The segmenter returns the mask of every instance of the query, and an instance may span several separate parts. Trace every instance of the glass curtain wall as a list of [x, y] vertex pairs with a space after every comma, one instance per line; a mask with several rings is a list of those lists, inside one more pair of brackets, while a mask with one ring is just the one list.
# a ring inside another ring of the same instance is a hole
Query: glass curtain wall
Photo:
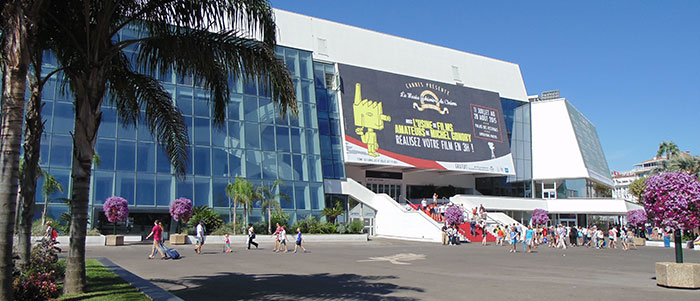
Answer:
[[[296, 216], [318, 215], [325, 206], [319, 128], [314, 82], [314, 68], [311, 53], [290, 48], [278, 47], [274, 54], [287, 65], [293, 79], [299, 108], [299, 115], [280, 118], [279, 110], [265, 90], [264, 83], [256, 80], [248, 81], [230, 77], [229, 81], [232, 86], [225, 125], [219, 126], [213, 124], [209, 92], [189, 75], [177, 74], [172, 70], [160, 70], [155, 74], [181, 110], [188, 128], [190, 157], [184, 178], [175, 178], [168, 159], [143, 122], [134, 127], [120, 122], [115, 108], [106, 100], [102, 107], [103, 116], [95, 148], [101, 162], [93, 166], [91, 204], [98, 212], [106, 198], [113, 195], [123, 196], [139, 211], [165, 211], [172, 200], [178, 197], [192, 198], [195, 206], [203, 205], [213, 207], [228, 220], [229, 201], [225, 194], [225, 186], [240, 175], [256, 185], [271, 185], [277, 178], [285, 183], [277, 192], [286, 194], [289, 198], [281, 200], [281, 208], [290, 215], [290, 222], [296, 221]], [[72, 140], [70, 135], [74, 120], [73, 98], [68, 89], [63, 90], [54, 78], [63, 78], [60, 73], [46, 84], [43, 97], [44, 107], [42, 113], [47, 126], [41, 142], [41, 166], [55, 176], [64, 188], [64, 192], [50, 195], [53, 204], [49, 213], [54, 217], [68, 209], [57, 199], [68, 197], [70, 189], [70, 175]], [[119, 32], [120, 38], [137, 38], [144, 33], [133, 25]], [[256, 201], [250, 211], [252, 223], [263, 219], [259, 208], [262, 202]], [[46, 55], [44, 59], [44, 74], [58, 67], [53, 56]], [[138, 44], [126, 49], [127, 55], [136, 54]], [[37, 203], [44, 203], [44, 197], [37, 193]]]
[[342, 125], [339, 112], [338, 91], [334, 90], [336, 75], [334, 65], [318, 62], [314, 62], [314, 78], [316, 89], [316, 97], [318, 113], [321, 153], [324, 178], [333, 179], [345, 179], [345, 173], [343, 156], [342, 135], [341, 131]]

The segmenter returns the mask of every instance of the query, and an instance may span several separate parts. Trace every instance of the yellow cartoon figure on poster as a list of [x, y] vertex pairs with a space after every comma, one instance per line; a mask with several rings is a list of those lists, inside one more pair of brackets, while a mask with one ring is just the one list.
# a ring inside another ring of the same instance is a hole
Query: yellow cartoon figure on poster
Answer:
[[[353, 105], [354, 119], [355, 126], [357, 127], [355, 131], [361, 138], [362, 142], [367, 145], [368, 155], [374, 157], [380, 156], [376, 152], [379, 148], [376, 130], [383, 130], [385, 121], [391, 121], [391, 117], [383, 114], [382, 102], [379, 102], [366, 99], [363, 100], [361, 94], [361, 84], [357, 82], [356, 87], [355, 96]], [[365, 127], [368, 130], [365, 132]]]

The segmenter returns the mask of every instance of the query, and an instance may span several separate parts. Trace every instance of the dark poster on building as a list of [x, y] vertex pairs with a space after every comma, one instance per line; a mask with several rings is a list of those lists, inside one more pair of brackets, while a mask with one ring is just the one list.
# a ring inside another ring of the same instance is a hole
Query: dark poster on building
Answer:
[[473, 171], [503, 174], [515, 174], [499, 96], [497, 93], [352, 66], [339, 65], [343, 114], [346, 162], [401, 166], [422, 168]]

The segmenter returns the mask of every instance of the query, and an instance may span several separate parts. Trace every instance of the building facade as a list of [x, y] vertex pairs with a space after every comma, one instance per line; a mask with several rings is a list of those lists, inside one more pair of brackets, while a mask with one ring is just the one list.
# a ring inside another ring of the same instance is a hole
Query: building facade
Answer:
[[[347, 210], [339, 221], [362, 218], [370, 229], [379, 205], [364, 197], [385, 194], [396, 202], [417, 202], [436, 193], [443, 199], [456, 195], [516, 197], [522, 199], [593, 198], [592, 183], [612, 185], [595, 127], [565, 99], [529, 100], [518, 64], [516, 64], [275, 9], [276, 21], [279, 28], [277, 57], [283, 60], [293, 78], [299, 106], [299, 115], [281, 118], [277, 107], [256, 82], [230, 78], [232, 88], [225, 126], [219, 127], [212, 123], [209, 93], [189, 76], [164, 69], [156, 75], [183, 113], [190, 135], [190, 161], [184, 178], [175, 178], [168, 160], [143, 123], [135, 127], [123, 125], [109, 102], [105, 102], [96, 150], [100, 159], [93, 167], [90, 200], [92, 226], [103, 225], [102, 203], [108, 196], [119, 195], [130, 201], [130, 223], [143, 233], [154, 218], [168, 219], [168, 206], [176, 197], [188, 197], [196, 206], [210, 206], [228, 221], [231, 204], [225, 193], [225, 186], [241, 176], [256, 185], [271, 185], [276, 179], [286, 183], [277, 191], [289, 197], [281, 200], [281, 208], [290, 215], [290, 223], [310, 215], [320, 218], [323, 208], [341, 202]], [[68, 208], [60, 199], [69, 195], [73, 118], [72, 96], [61, 88], [60, 80], [51, 79], [46, 85], [43, 96], [46, 130], [42, 139], [41, 166], [55, 176], [65, 190], [49, 196], [49, 216], [56, 218]], [[136, 27], [127, 27], [118, 34], [123, 38], [135, 38], [144, 33]], [[352, 194], [342, 188], [356, 182], [373, 194]], [[250, 220], [254, 222], [263, 220], [258, 200], [250, 211]], [[54, 57], [44, 57], [44, 73], [57, 68]], [[565, 167], [552, 160], [563, 160], [576, 165]], [[132, 55], [138, 50], [135, 45], [126, 50]], [[43, 196], [37, 195], [37, 203], [44, 204]], [[495, 205], [489, 210], [508, 211]], [[550, 133], [553, 128], [562, 132]]]

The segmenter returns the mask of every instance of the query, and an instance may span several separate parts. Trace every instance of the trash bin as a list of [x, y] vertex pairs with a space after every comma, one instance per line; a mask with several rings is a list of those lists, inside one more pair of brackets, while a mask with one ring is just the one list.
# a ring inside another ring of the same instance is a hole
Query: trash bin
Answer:
[[665, 235], [664, 238], [664, 247], [670, 247], [670, 235]]

